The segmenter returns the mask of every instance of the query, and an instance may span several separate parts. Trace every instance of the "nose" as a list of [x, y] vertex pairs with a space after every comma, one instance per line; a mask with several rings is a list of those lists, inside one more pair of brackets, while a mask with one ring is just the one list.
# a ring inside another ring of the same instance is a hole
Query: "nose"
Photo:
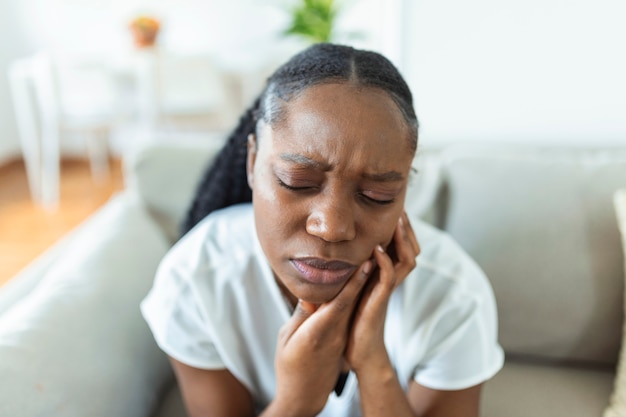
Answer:
[[307, 219], [306, 226], [307, 233], [320, 238], [328, 242], [338, 242], [351, 240], [356, 237], [356, 229], [354, 211], [350, 204], [329, 196], [325, 198], [321, 197], [313, 206]]

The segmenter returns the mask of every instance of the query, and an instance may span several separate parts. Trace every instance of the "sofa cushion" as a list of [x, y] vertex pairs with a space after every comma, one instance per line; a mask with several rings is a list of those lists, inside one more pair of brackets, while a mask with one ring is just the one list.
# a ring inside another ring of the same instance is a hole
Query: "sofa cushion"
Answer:
[[419, 147], [412, 164], [412, 170], [407, 189], [405, 205], [405, 210], [415, 216], [435, 226], [439, 226], [442, 221], [441, 215], [442, 211], [440, 198], [443, 181], [441, 166], [441, 150], [436, 148], [427, 148]]
[[584, 150], [513, 148], [506, 149], [457, 146], [446, 150], [444, 165], [448, 182], [448, 208], [444, 227], [477, 261], [491, 280], [498, 305], [500, 341], [508, 354], [528, 355], [554, 360], [576, 360], [615, 363], [620, 344], [623, 309], [623, 263], [617, 226], [611, 201], [613, 192], [622, 185], [626, 176], [626, 149], [596, 151]]
[[[611, 397], [611, 403], [605, 412], [604, 417], [618, 417], [626, 415], [626, 328], [625, 326], [622, 337], [622, 343], [619, 362], [613, 393]], [[626, 187], [617, 191], [614, 196], [614, 203], [620, 231], [622, 239], [622, 246], [625, 265], [626, 270]], [[626, 180], [623, 182], [626, 184]]]
[[600, 416], [608, 401], [614, 375], [613, 370], [603, 367], [582, 367], [546, 366], [538, 364], [519, 362], [509, 360], [498, 374], [484, 385], [481, 402], [481, 417], [552, 417], [556, 416], [579, 417]]
[[174, 381], [161, 397], [161, 403], [156, 413], [151, 417], [188, 417], [180, 389], [179, 385]]
[[76, 232], [65, 248], [65, 254], [52, 264], [46, 274], [32, 292], [16, 303], [0, 317], [0, 416], [57, 416], [76, 417], [145, 416], [152, 412], [160, 392], [173, 376], [166, 357], [157, 346], [139, 311], [139, 303], [151, 286], [158, 263], [169, 247], [167, 240], [138, 200], [127, 193], [115, 198]]
[[171, 242], [176, 241], [180, 234], [180, 226], [192, 201], [199, 183], [201, 176], [212, 159], [223, 146], [223, 139], [209, 138], [205, 140], [184, 140], [173, 142], [154, 142], [136, 147], [125, 161], [125, 176], [128, 186], [138, 194], [152, 215], [166, 233]]

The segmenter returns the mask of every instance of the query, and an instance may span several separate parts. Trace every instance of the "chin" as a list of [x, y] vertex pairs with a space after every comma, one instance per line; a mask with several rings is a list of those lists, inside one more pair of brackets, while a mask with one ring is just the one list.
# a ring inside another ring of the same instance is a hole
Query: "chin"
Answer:
[[316, 289], [305, 288], [300, 291], [293, 292], [294, 296], [303, 301], [317, 305], [321, 305], [330, 301], [337, 296], [337, 294], [341, 291], [342, 287], [336, 288], [328, 288]]

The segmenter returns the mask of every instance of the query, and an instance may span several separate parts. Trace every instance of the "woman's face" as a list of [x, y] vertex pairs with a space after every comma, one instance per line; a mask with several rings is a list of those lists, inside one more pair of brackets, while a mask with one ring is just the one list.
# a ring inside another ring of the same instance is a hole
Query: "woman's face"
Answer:
[[376, 245], [388, 246], [399, 218], [403, 211], [407, 182], [414, 153], [409, 136], [409, 130], [397, 106], [385, 91], [342, 83], [313, 86], [284, 105], [285, 117], [273, 126], [261, 125], [257, 146], [250, 144], [248, 160], [248, 180], [253, 192], [253, 204], [258, 238], [283, 292], [294, 302], [299, 299], [318, 304], [328, 301], [338, 293], [359, 265], [370, 258]]

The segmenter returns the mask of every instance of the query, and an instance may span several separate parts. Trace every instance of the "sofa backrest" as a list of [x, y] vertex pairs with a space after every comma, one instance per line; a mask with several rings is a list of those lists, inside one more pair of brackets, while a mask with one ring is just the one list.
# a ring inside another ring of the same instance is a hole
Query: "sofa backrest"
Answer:
[[181, 224], [192, 201], [200, 179], [210, 162], [216, 155], [223, 145], [223, 139], [149, 143], [136, 147], [125, 161], [125, 176], [128, 188], [136, 192], [143, 201], [149, 211], [162, 228], [172, 243], [179, 238]]
[[626, 184], [626, 149], [584, 150], [580, 149], [511, 147], [458, 147], [446, 149], [442, 164], [446, 183], [447, 207], [442, 227], [462, 245], [484, 270], [492, 283], [498, 305], [500, 332], [499, 340], [509, 355], [519, 355], [561, 361], [587, 361], [611, 364], [616, 363], [622, 332], [624, 273], [620, 239], [612, 203], [613, 192]]

